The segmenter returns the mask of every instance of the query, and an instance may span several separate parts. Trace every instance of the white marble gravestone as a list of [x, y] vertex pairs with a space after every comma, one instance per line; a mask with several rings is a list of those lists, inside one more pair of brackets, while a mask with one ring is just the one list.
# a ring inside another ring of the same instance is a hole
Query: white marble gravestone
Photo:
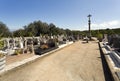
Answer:
[[19, 39], [19, 44], [21, 49], [23, 49], [24, 48], [23, 43], [23, 41], [21, 37]]
[[47, 40], [44, 35], [43, 38], [42, 38], [44, 43], [47, 43]]
[[25, 47], [23, 48], [27, 49], [27, 40], [28, 39], [24, 38], [24, 41]]
[[106, 38], [108, 38], [106, 33], [105, 35], [104, 33], [104, 37], [103, 42], [108, 42], [108, 39]]
[[7, 48], [10, 48], [9, 38], [6, 39], [7, 44]]

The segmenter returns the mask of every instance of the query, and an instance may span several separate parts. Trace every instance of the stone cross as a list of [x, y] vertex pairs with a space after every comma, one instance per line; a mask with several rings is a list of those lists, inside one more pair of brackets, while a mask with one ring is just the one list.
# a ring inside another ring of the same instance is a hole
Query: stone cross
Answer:
[[91, 29], [90, 25], [91, 27], [91, 22], [90, 17], [93, 16], [89, 14], [87, 17], [89, 18], [88, 21], [89, 33], [89, 37], [91, 41]]

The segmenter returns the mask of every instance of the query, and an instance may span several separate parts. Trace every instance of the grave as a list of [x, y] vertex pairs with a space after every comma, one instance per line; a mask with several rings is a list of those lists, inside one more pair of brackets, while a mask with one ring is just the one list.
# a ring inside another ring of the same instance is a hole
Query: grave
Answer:
[[35, 54], [39, 54], [40, 55], [44, 53], [48, 52], [57, 48], [59, 47], [57, 45], [54, 38], [52, 36], [49, 40], [49, 36], [48, 38], [44, 37], [43, 38], [42, 42], [41, 40], [41, 45], [39, 46], [34, 49], [35, 53]]

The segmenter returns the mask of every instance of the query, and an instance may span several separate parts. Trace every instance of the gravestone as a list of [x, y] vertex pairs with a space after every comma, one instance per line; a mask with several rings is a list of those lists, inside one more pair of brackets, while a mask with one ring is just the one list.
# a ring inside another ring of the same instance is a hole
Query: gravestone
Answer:
[[16, 45], [14, 37], [13, 40], [13, 47], [17, 46]]
[[107, 34], [104, 34], [104, 39], [101, 41], [105, 42], [108, 42], [108, 38]]
[[24, 42], [24, 48], [28, 49], [27, 48], [27, 39], [25, 37]]
[[63, 37], [62, 36], [58, 36], [58, 41], [63, 41]]
[[20, 48], [23, 49], [24, 48], [22, 38], [20, 38], [19, 41]]
[[113, 38], [113, 47], [116, 48], [120, 48], [120, 37], [117, 37]]
[[6, 39], [7, 45], [8, 50], [10, 47], [9, 38]]
[[31, 50], [32, 54], [35, 54], [34, 51], [33, 41], [31, 41]]
[[40, 41], [37, 37], [37, 41], [38, 43], [36, 44], [40, 45]]
[[113, 40], [114, 36], [112, 35], [110, 36], [108, 36], [108, 43], [111, 47], [113, 43]]
[[43, 43], [47, 43], [47, 40], [45, 36], [43, 36], [42, 41], [43, 39]]
[[51, 40], [52, 39], [55, 37], [51, 36]]
[[108, 37], [108, 44], [113, 48], [118, 51], [120, 51], [120, 36], [116, 35], [112, 35]]

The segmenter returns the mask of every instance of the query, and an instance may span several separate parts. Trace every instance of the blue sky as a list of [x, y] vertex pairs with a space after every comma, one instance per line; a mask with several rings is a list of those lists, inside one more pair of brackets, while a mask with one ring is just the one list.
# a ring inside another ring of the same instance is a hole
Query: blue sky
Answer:
[[91, 22], [92, 20], [92, 28], [90, 29], [101, 29], [112, 28], [116, 28], [120, 27], [120, 0], [0, 0], [0, 21], [1, 21], [7, 25], [11, 30], [16, 29], [22, 28], [23, 26], [27, 25], [31, 22], [35, 21], [36, 20], [40, 20], [44, 22], [50, 23], [54, 23], [58, 27], [66, 29], [67, 28], [73, 30], [87, 30], [88, 28], [88, 20], [87, 15], [90, 14], [92, 15]]

